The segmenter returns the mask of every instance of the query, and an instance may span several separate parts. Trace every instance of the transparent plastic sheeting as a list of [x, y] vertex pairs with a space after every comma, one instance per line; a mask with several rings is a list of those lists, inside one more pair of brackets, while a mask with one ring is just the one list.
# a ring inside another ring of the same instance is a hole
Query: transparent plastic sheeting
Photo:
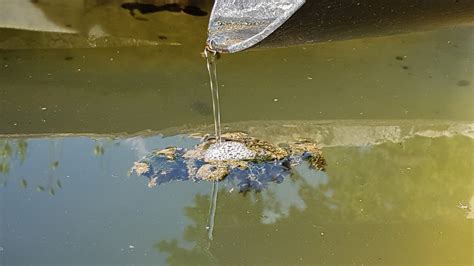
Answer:
[[253, 46], [263, 40], [278, 28], [296, 12], [305, 2], [304, 0], [242, 0], [238, 1], [232, 0], [216, 0], [210, 18], [208, 30], [208, 38], [207, 43], [210, 48], [218, 52], [227, 53], [232, 53], [244, 50]]

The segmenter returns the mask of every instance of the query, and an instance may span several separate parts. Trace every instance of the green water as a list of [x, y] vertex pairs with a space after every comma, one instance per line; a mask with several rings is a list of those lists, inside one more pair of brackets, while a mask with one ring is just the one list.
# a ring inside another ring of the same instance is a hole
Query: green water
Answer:
[[[455, 29], [382, 38], [329, 43], [306, 47], [256, 51], [224, 56], [219, 62], [219, 76], [222, 113], [226, 123], [253, 120], [303, 120], [356, 119], [440, 119], [474, 121], [473, 92], [473, 47], [474, 39], [471, 28]], [[85, 133], [98, 133], [105, 134], [142, 131], [146, 129], [159, 130], [186, 125], [193, 126], [212, 123], [212, 109], [208, 76], [201, 54], [203, 45], [199, 42], [194, 45], [122, 48], [50, 50], [0, 50], [0, 83], [2, 87], [0, 98], [0, 134]], [[404, 60], [396, 60], [399, 55]]]
[[210, 183], [176, 182], [150, 189], [145, 178], [129, 175], [132, 163], [154, 149], [171, 146], [190, 147], [198, 142], [187, 133], [214, 133], [212, 101], [200, 43], [177, 46], [47, 50], [0, 50], [0, 194], [0, 265], [36, 264], [199, 264], [203, 265], [322, 264], [412, 264], [473, 265], [474, 138], [473, 29], [461, 27], [430, 32], [272, 50], [253, 51], [224, 57], [219, 60], [220, 93], [223, 119], [222, 131], [242, 130], [277, 144], [301, 138], [311, 138], [318, 142], [327, 161], [327, 172], [313, 172], [302, 166], [281, 184], [273, 184], [261, 193], [241, 194], [219, 185], [213, 240], [209, 240], [207, 230], [212, 189]]

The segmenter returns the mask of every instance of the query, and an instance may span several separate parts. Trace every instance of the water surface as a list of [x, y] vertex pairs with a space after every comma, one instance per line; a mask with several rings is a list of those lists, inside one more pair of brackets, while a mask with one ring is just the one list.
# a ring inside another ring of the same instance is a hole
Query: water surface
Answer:
[[416, 263], [469, 264], [472, 260], [473, 235], [472, 230], [474, 196], [472, 159], [473, 137], [459, 132], [450, 136], [442, 136], [437, 126], [431, 131], [440, 133], [438, 137], [406, 136], [404, 141], [364, 145], [330, 145], [322, 149], [328, 164], [327, 172], [314, 172], [303, 166], [281, 184], [275, 184], [260, 193], [250, 193], [245, 195], [220, 187], [213, 241], [209, 241], [205, 228], [208, 220], [211, 183], [176, 182], [149, 189], [144, 178], [128, 174], [134, 162], [153, 149], [171, 146], [191, 147], [198, 140], [182, 136], [165, 137], [159, 136], [123, 138], [58, 137], [0, 140], [3, 168], [1, 175], [1, 215], [0, 256], [2, 264], [105, 263], [145, 263], [178, 265], [199, 262], [206, 264], [244, 264], [281, 263], [285, 264], [326, 263]]
[[154, 149], [171, 146], [190, 147], [199, 140], [187, 136], [195, 132], [212, 133], [212, 106], [201, 43], [151, 47], [49, 50], [0, 50], [0, 57], [0, 201], [0, 264], [197, 264], [378, 264], [473, 264], [473, 163], [474, 136], [472, 28], [461, 27], [430, 32], [281, 49], [256, 51], [224, 57], [218, 61], [223, 131], [242, 130], [278, 144], [306, 137], [317, 141], [328, 163], [327, 173], [315, 173], [302, 166], [297, 169], [292, 177], [261, 192], [243, 195], [220, 185], [213, 241], [208, 241], [207, 229], [211, 183], [176, 182], [149, 189], [144, 178], [128, 174], [133, 162]]

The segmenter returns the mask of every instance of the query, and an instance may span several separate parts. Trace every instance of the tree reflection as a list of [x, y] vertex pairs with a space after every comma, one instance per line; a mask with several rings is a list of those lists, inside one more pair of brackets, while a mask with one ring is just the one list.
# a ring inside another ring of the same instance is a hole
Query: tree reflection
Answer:
[[21, 164], [25, 161], [27, 154], [27, 149], [28, 145], [27, 141], [22, 139], [16, 140], [7, 139], [5, 140], [0, 140], [0, 183], [5, 186], [7, 182], [8, 172], [9, 174], [12, 161], [18, 158]]
[[[287, 215], [281, 215], [270, 223], [265, 223], [265, 210], [273, 206], [283, 206], [288, 199], [281, 198], [274, 188], [246, 197], [220, 190], [214, 241], [209, 242], [205, 229], [209, 203], [208, 195], [196, 195], [195, 205], [185, 209], [185, 215], [194, 222], [185, 229], [182, 239], [158, 242], [154, 247], [159, 251], [169, 253], [168, 261], [171, 265], [194, 264], [264, 264], [365, 263], [472, 263], [472, 224], [467, 220], [465, 211], [456, 207], [459, 202], [469, 202], [473, 194], [472, 153], [474, 142], [471, 138], [459, 137], [426, 138], [418, 137], [402, 143], [386, 143], [378, 146], [356, 147], [333, 147], [324, 150], [328, 164], [327, 182], [314, 182], [315, 176], [302, 171], [280, 186], [297, 188], [299, 198], [304, 202], [304, 207], [290, 206]], [[189, 242], [193, 244], [192, 248], [182, 247]]]
[[[11, 168], [13, 164], [18, 163], [22, 165], [27, 158], [28, 152], [28, 141], [25, 139], [5, 139], [0, 141], [0, 183], [4, 186], [6, 186], [8, 181]], [[56, 172], [60, 165], [60, 160], [62, 149], [62, 145], [61, 141], [53, 140], [50, 145], [50, 150], [49, 155], [51, 163], [49, 165], [48, 170], [48, 177], [46, 184], [35, 185], [38, 192], [48, 192], [51, 196], [55, 196], [57, 190], [62, 188], [62, 183]], [[19, 186], [24, 189], [28, 188], [30, 182], [25, 178], [21, 178], [18, 182]]]

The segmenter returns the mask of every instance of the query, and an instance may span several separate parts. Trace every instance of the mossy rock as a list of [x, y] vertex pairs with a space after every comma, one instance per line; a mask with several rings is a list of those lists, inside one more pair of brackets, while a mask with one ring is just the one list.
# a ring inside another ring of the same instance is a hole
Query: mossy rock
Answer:
[[229, 180], [238, 186], [241, 191], [255, 190], [260, 191], [269, 183], [280, 183], [291, 173], [293, 168], [305, 161], [315, 170], [324, 171], [326, 164], [325, 160], [315, 143], [307, 140], [288, 143], [283, 147], [275, 145], [269, 142], [251, 137], [244, 133], [236, 132], [223, 134], [221, 138], [221, 142], [217, 142], [215, 138], [204, 138], [202, 142], [191, 149], [185, 149], [177, 147], [171, 147], [153, 152], [134, 164], [132, 171], [149, 179], [148, 186], [151, 187], [174, 180], [215, 181]]

